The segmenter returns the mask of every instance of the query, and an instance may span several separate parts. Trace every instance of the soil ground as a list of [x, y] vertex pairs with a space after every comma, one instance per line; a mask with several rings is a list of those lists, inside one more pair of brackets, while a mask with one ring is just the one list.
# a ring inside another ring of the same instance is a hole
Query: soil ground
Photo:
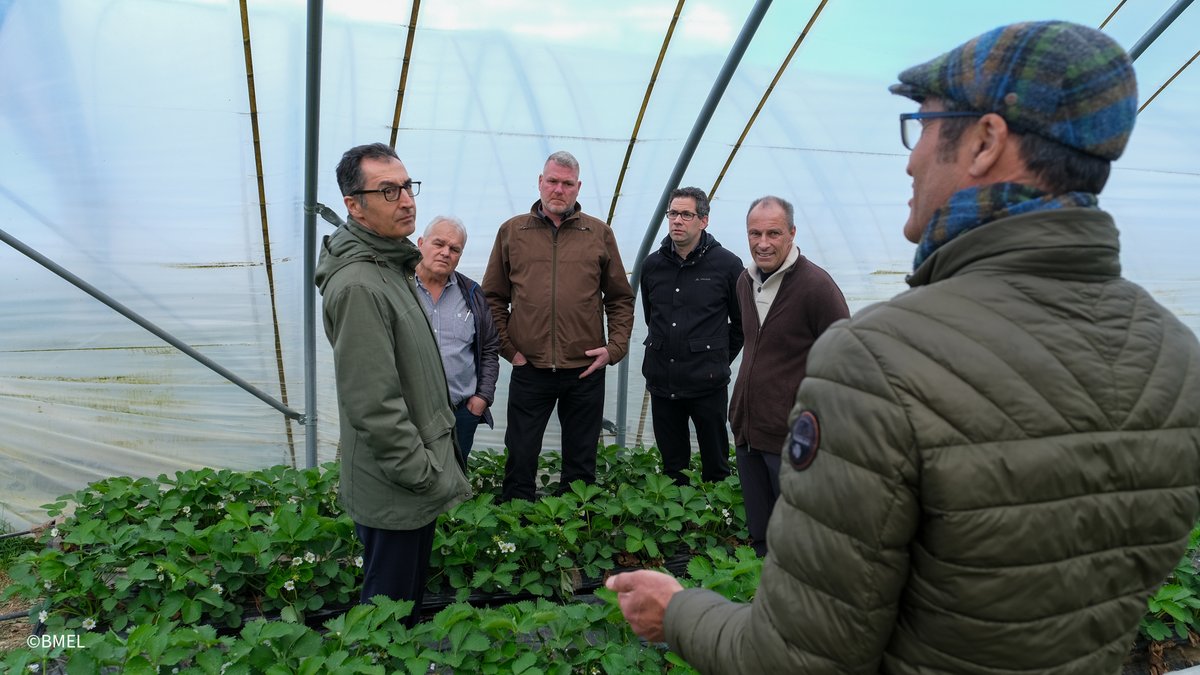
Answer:
[[[7, 651], [24, 645], [26, 638], [32, 633], [32, 625], [25, 619], [21, 618], [0, 622], [0, 652]], [[28, 603], [16, 599], [0, 603], [0, 616], [6, 615], [29, 609]], [[0, 596], [10, 583], [10, 580], [4, 570], [0, 569]]]

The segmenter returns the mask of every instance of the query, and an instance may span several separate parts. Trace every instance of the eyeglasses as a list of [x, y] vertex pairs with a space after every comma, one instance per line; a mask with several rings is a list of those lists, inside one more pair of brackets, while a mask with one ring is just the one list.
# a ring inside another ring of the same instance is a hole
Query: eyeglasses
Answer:
[[400, 196], [401, 190], [407, 191], [410, 197], [414, 197], [418, 195], [420, 191], [421, 181], [409, 181], [401, 185], [392, 185], [380, 189], [368, 190], [360, 190], [349, 193], [350, 196], [374, 193], [381, 193], [386, 201], [391, 202], [397, 201]]
[[686, 222], [692, 221], [698, 214], [690, 211], [681, 211], [669, 210], [664, 213], [669, 220], [678, 218]]
[[920, 138], [922, 131], [926, 124], [925, 120], [933, 120], [947, 118], [976, 117], [981, 116], [985, 113], [966, 111], [939, 111], [937, 112], [921, 112], [900, 114], [900, 127], [902, 143], [906, 149], [912, 151]]

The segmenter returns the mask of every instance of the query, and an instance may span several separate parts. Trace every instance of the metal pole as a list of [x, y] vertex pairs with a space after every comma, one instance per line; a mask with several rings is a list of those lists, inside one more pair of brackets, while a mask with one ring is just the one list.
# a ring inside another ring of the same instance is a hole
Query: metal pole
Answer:
[[[678, 158], [675, 166], [667, 181], [657, 206], [652, 215], [636, 257], [630, 281], [635, 297], [638, 291], [642, 264], [657, 236], [663, 213], [668, 205], [670, 192], [677, 186], [688, 166], [712, 116], [756, 31], [771, 4], [771, 0], [758, 0], [752, 9], [722, 68], [717, 77]], [[629, 372], [629, 358], [625, 358], [618, 365], [618, 399], [616, 443], [624, 447], [627, 422], [626, 406], [628, 394]]]
[[1132, 62], [1136, 60], [1192, 2], [1192, 0], [1178, 0], [1143, 36], [1142, 36], [1128, 52]]
[[304, 248], [305, 254], [303, 275], [305, 392], [305, 405], [307, 412], [305, 423], [306, 468], [314, 468], [317, 462], [316, 322], [316, 295], [314, 281], [317, 244], [316, 230], [317, 180], [319, 145], [319, 110], [322, 21], [323, 0], [308, 0], [307, 31], [305, 129]]
[[256, 387], [210, 359], [86, 281], [59, 265], [0, 228], [0, 240], [17, 250], [57, 275], [176, 348], [292, 419], [303, 420], [305, 416], [289, 408]]

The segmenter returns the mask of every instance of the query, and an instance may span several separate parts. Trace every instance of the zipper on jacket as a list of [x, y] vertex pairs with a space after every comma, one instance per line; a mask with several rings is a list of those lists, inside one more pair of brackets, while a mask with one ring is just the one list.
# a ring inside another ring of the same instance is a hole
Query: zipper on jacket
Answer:
[[551, 290], [551, 314], [549, 327], [551, 343], [551, 371], [556, 373], [557, 357], [557, 320], [556, 315], [557, 293], [557, 237], [560, 229], [551, 224], [552, 246], [552, 267]]

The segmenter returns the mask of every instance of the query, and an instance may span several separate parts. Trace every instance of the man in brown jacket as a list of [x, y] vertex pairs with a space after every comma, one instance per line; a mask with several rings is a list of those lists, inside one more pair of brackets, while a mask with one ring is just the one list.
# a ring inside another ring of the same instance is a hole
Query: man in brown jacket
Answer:
[[773, 195], [755, 199], [747, 213], [747, 232], [752, 262], [736, 283], [745, 345], [731, 400], [729, 418], [734, 433], [736, 461], [745, 504], [747, 525], [755, 549], [761, 557], [767, 552], [766, 528], [779, 493], [780, 450], [788, 431], [787, 416], [796, 390], [805, 376], [808, 353], [814, 342], [833, 322], [850, 316], [843, 294], [827, 272], [801, 255], [795, 244], [794, 208], [789, 202]]
[[[538, 180], [540, 198], [527, 213], [515, 216], [500, 226], [482, 284], [501, 342], [501, 355], [514, 365], [508, 393], [506, 444], [508, 452], [501, 498], [534, 500], [538, 458], [549, 417], [557, 404], [562, 433], [563, 466], [558, 490], [563, 491], [574, 479], [594, 483], [597, 448], [603, 417], [605, 366], [619, 362], [627, 353], [634, 315], [633, 297], [612, 230], [605, 222], [584, 214], [576, 200], [580, 189], [579, 164], [571, 154], [561, 150], [550, 155]], [[607, 340], [603, 316], [607, 318]]]

